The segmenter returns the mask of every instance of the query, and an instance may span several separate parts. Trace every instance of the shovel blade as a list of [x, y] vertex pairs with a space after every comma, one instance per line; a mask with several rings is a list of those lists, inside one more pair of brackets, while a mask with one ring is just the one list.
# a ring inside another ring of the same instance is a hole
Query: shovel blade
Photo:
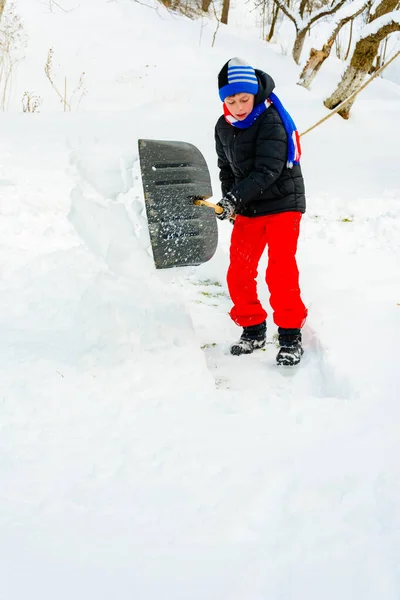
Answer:
[[215, 252], [218, 241], [218, 229], [214, 212], [208, 208], [192, 205], [196, 198], [208, 198], [212, 196], [211, 180], [206, 162], [201, 152], [193, 145], [185, 142], [139, 139], [139, 157], [147, 218], [155, 266], [159, 269], [184, 266], [198, 265], [211, 259]]

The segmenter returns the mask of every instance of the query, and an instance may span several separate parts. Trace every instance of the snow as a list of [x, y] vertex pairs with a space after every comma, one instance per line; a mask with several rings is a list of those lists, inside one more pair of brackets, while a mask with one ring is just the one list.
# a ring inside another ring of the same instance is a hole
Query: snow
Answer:
[[[400, 596], [400, 468], [398, 338], [400, 319], [400, 191], [395, 130], [400, 114], [400, 86], [378, 78], [358, 97], [347, 122], [336, 115], [302, 139], [308, 209], [303, 218], [298, 257], [303, 295], [310, 312], [304, 331], [305, 354], [301, 366], [291, 371], [275, 367], [274, 324], [269, 319], [267, 348], [250, 356], [232, 357], [227, 349], [240, 333], [228, 316], [230, 304], [225, 281], [231, 225], [219, 222], [219, 246], [213, 259], [200, 266], [156, 271], [153, 266], [138, 161], [138, 138], [173, 139], [194, 143], [203, 153], [209, 166], [216, 200], [220, 198], [212, 129], [221, 111], [216, 85], [218, 69], [236, 54], [271, 73], [277, 84], [276, 92], [303, 132], [327, 112], [321, 101], [330, 93], [342, 67], [334, 57], [326, 62], [310, 92], [296, 85], [299, 69], [289, 57], [240, 29], [240, 5], [235, 5], [237, 26], [221, 27], [211, 47], [216, 24], [210, 18], [194, 21], [128, 0], [59, 2], [69, 13], [38, 0], [19, 0], [15, 3], [27, 35], [26, 58], [15, 68], [7, 112], [0, 115], [0, 599], [195, 600], [355, 600], [397, 600]], [[87, 92], [78, 107], [66, 113], [46, 78], [43, 65], [52, 46], [58, 83], [66, 74], [70, 90], [84, 71]], [[39, 113], [21, 113], [21, 98], [26, 88], [43, 98]], [[268, 309], [268, 294], [262, 283], [265, 256], [260, 269], [260, 296]]]

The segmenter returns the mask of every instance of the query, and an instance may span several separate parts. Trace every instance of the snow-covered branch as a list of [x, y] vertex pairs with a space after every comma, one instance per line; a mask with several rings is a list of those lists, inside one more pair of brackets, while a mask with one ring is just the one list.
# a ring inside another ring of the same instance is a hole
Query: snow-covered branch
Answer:
[[335, 40], [339, 32], [348, 22], [357, 17], [367, 8], [370, 3], [370, 0], [356, 0], [356, 1], [347, 6], [337, 14], [336, 18], [333, 22], [334, 27], [331, 35], [328, 41]]
[[338, 12], [337, 12], [333, 21], [334, 25], [338, 24], [342, 19], [352, 18], [362, 13], [367, 7], [370, 3], [370, 0], [355, 0], [352, 2], [347, 2], [343, 8]]
[[382, 2], [382, 0], [373, 0], [371, 4], [371, 6], [370, 10], [371, 14], [374, 14], [375, 12], [381, 4]]
[[274, 0], [275, 4], [279, 6], [282, 11], [295, 25], [296, 31], [300, 31], [306, 27], [306, 23], [301, 17], [299, 13], [292, 10], [281, 0]]
[[336, 13], [348, 0], [336, 0], [332, 7], [328, 7], [324, 6], [319, 9], [311, 14], [307, 23], [305, 24], [309, 27], [316, 21], [325, 17]]
[[383, 28], [393, 24], [394, 25], [399, 25], [400, 30], [400, 10], [394, 10], [377, 18], [363, 27], [358, 38], [358, 40], [364, 39], [372, 35], [374, 35]]
[[384, 15], [396, 10], [400, 9], [400, 0], [381, 0], [379, 4], [377, 5], [375, 10], [370, 12], [371, 15], [369, 21], [371, 22]]

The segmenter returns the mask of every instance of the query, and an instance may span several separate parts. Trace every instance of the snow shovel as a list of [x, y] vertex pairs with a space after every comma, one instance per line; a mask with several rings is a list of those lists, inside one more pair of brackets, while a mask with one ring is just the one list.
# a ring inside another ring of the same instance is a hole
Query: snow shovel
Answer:
[[145, 204], [154, 262], [157, 269], [194, 265], [198, 265], [211, 259], [215, 252], [218, 241], [218, 228], [214, 212], [193, 205], [196, 200], [204, 201], [212, 196], [211, 180], [206, 162], [201, 152], [193, 145], [185, 142], [139, 139], [139, 155]]

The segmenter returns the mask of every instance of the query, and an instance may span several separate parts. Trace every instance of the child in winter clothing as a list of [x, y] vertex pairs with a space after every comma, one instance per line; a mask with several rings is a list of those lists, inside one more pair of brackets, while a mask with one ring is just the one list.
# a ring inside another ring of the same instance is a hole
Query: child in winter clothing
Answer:
[[265, 345], [267, 315], [258, 298], [256, 281], [258, 265], [264, 250], [268, 245], [268, 264], [266, 275], [274, 321], [278, 328], [280, 349], [276, 358], [279, 365], [294, 365], [300, 361], [303, 351], [301, 343], [301, 330], [307, 315], [307, 310], [301, 299], [296, 254], [300, 222], [305, 209], [305, 190], [300, 164], [300, 145], [298, 133], [292, 119], [273, 92], [275, 85], [270, 75], [252, 67], [240, 58], [232, 58], [223, 67], [218, 76], [219, 95], [223, 103], [224, 115], [219, 118], [215, 128], [216, 150], [223, 198], [218, 204], [224, 211], [216, 216], [221, 220], [228, 219], [234, 222], [230, 250], [230, 263], [227, 275], [227, 282], [233, 306], [230, 316], [243, 330], [240, 340], [230, 348], [233, 355], [247, 354]]

